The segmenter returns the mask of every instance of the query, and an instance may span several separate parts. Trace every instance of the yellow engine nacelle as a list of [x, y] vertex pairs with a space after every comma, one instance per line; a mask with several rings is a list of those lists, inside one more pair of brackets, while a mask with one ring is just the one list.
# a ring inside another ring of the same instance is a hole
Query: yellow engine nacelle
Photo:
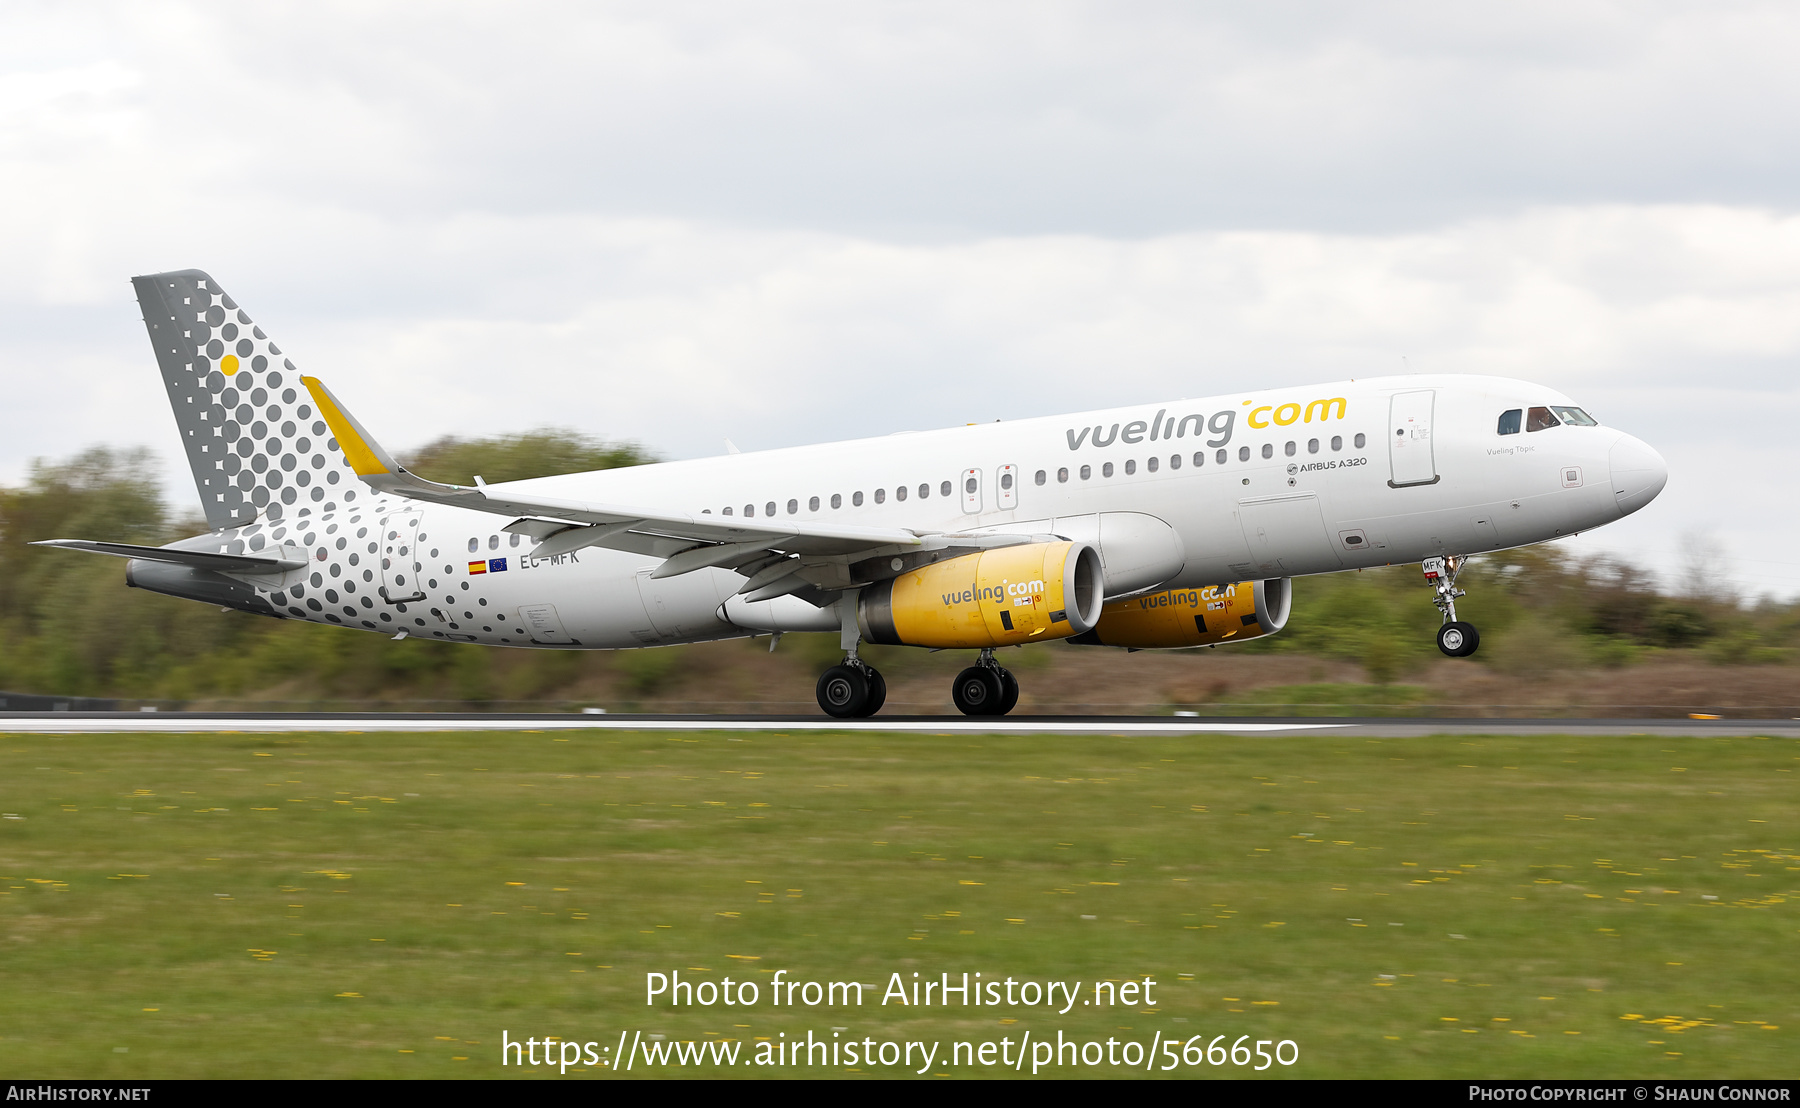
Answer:
[[1139, 648], [1180, 648], [1243, 641], [1275, 633], [1284, 627], [1291, 609], [1291, 582], [1287, 579], [1271, 579], [1199, 588], [1170, 590], [1106, 604], [1093, 631], [1071, 638], [1071, 643]]
[[857, 616], [863, 639], [870, 643], [938, 648], [995, 647], [1064, 638], [1092, 630], [1099, 618], [1103, 602], [1103, 574], [1098, 551], [1084, 542], [1052, 542], [1004, 547], [965, 555], [911, 571], [862, 589]]

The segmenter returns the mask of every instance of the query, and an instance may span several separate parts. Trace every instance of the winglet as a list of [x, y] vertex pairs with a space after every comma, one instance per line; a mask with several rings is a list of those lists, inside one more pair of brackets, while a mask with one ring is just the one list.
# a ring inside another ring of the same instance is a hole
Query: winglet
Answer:
[[362, 482], [378, 491], [431, 502], [479, 507], [486, 498], [481, 489], [428, 481], [408, 471], [374, 440], [360, 423], [317, 378], [303, 376], [301, 380], [316, 402], [320, 413], [333, 433], [346, 462]]
[[301, 381], [312, 395], [322, 416], [339, 442], [346, 459], [360, 478], [401, 473], [401, 467], [366, 431], [357, 419], [346, 410], [319, 379], [302, 375]]

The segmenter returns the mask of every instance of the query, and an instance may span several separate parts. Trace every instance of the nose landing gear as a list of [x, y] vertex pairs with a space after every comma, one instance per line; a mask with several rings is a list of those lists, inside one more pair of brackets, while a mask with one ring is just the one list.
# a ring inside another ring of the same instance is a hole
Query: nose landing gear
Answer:
[[952, 696], [957, 708], [965, 714], [973, 716], [986, 715], [1001, 716], [1009, 713], [1019, 700], [1019, 686], [1015, 676], [995, 662], [991, 648], [982, 650], [977, 663], [959, 673], [953, 685]]
[[1455, 582], [1466, 562], [1466, 557], [1447, 556], [1427, 559], [1421, 565], [1427, 582], [1434, 590], [1433, 602], [1442, 615], [1444, 621], [1437, 634], [1437, 645], [1441, 652], [1450, 657], [1468, 657], [1476, 652], [1481, 638], [1473, 624], [1457, 620], [1455, 600], [1466, 595], [1465, 591], [1456, 588]]

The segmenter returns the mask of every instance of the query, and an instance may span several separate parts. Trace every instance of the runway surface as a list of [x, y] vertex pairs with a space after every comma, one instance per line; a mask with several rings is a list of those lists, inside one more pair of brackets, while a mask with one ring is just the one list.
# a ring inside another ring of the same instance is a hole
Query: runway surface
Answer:
[[80, 734], [85, 733], [334, 733], [511, 731], [852, 732], [951, 734], [1142, 735], [1288, 735], [1410, 737], [1440, 734], [1531, 734], [1703, 736], [1764, 735], [1800, 738], [1800, 720], [1395, 718], [1085, 717], [1020, 716], [992, 719], [952, 716], [894, 716], [863, 720], [834, 720], [822, 716], [412, 713], [50, 713], [0, 713], [0, 733]]

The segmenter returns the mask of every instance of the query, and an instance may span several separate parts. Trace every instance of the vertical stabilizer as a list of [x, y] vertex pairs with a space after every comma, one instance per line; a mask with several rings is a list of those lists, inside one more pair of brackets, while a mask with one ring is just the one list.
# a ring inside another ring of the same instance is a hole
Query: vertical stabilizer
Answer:
[[335, 437], [315, 409], [295, 367], [209, 275], [195, 269], [132, 278], [209, 526], [216, 530], [266, 520], [331, 511], [358, 498], [358, 486]]

